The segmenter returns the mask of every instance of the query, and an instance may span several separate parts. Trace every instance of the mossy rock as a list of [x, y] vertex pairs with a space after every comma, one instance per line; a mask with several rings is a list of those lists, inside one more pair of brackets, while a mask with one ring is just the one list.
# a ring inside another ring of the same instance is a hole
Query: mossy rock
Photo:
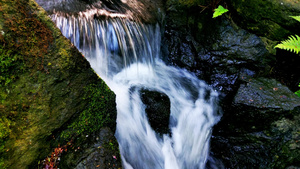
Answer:
[[285, 39], [288, 35], [296, 33], [299, 29], [300, 24], [289, 16], [296, 16], [300, 14], [300, 5], [298, 0], [254, 0], [250, 1], [238, 0], [231, 0], [229, 3], [232, 9], [230, 9], [233, 18], [238, 25], [260, 36], [266, 37], [271, 40], [280, 40]]
[[[1, 30], [0, 42], [3, 49], [1, 54], [4, 58], [13, 56], [4, 54], [9, 53], [19, 56], [14, 66], [5, 73], [12, 77], [11, 82], [1, 86], [0, 95], [0, 120], [1, 124], [0, 129], [1, 134], [0, 141], [0, 161], [0, 168], [36, 168], [39, 161], [45, 158], [58, 144], [53, 138], [68, 126], [71, 118], [75, 118], [85, 111], [90, 100], [83, 99], [87, 92], [85, 88], [90, 85], [101, 86], [101, 90], [105, 91], [105, 97], [108, 98], [107, 103], [112, 103], [112, 109], [106, 110], [112, 114], [116, 115], [115, 104], [115, 97], [114, 93], [110, 91], [106, 84], [98, 77], [90, 67], [89, 63], [75, 47], [63, 36], [58, 28], [54, 24], [43, 9], [36, 4], [34, 0], [18, 0], [16, 1], [4, 0], [0, 2], [0, 12]], [[113, 119], [111, 126], [114, 126], [115, 122]]]

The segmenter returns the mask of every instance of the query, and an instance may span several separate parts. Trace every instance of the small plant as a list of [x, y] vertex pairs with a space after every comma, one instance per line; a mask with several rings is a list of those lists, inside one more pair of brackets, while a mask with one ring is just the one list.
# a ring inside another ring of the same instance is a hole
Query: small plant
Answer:
[[293, 36], [292, 34], [287, 40], [283, 41], [279, 44], [274, 47], [277, 48], [278, 48], [290, 51], [291, 52], [293, 52], [297, 54], [300, 52], [300, 37], [297, 35]]
[[[300, 50], [300, 37], [297, 35], [293, 36], [292, 34], [288, 39], [283, 41], [279, 44], [274, 47], [276, 48], [283, 49], [288, 51], [293, 52], [297, 54], [299, 54]], [[300, 16], [289, 16], [292, 18], [300, 22]], [[299, 90], [295, 92], [296, 95], [300, 97], [300, 90]], [[300, 87], [300, 82], [298, 86]]]
[[218, 8], [215, 9], [213, 15], [212, 19], [213, 18], [217, 18], [216, 17], [220, 16], [229, 11], [229, 10], [224, 8], [223, 6], [219, 5]]
[[46, 157], [43, 161], [39, 161], [38, 166], [40, 167], [41, 165], [42, 169], [58, 169], [59, 164], [60, 160], [60, 158], [63, 152], [67, 152], [67, 150], [68, 146], [72, 146], [72, 141], [71, 141], [66, 144], [67, 145], [62, 146], [58, 145], [51, 154], [50, 156]]
[[[176, 1], [181, 5], [189, 7], [196, 6], [200, 7], [203, 9], [199, 12], [201, 13], [206, 9], [211, 9], [213, 13], [214, 11], [213, 18], [220, 16], [229, 10], [224, 8], [222, 5], [219, 5], [220, 4], [222, 0], [210, 0], [206, 1], [209, 4], [205, 5], [201, 4], [205, 1], [200, 0], [178, 0], [180, 1]], [[168, 0], [168, 2], [172, 1], [174, 0]], [[221, 3], [225, 5], [227, 4], [225, 3]], [[217, 7], [218, 6], [218, 9]]]
[[289, 16], [291, 17], [300, 22], [300, 16]]
[[[295, 92], [296, 95], [300, 97], [300, 90], [299, 90]], [[298, 86], [299, 88], [300, 86], [300, 82]]]
[[[274, 47], [277, 48], [287, 50], [293, 52], [297, 54], [300, 52], [300, 37], [297, 35], [293, 36], [292, 34], [288, 39], [283, 41], [279, 44]], [[300, 16], [290, 16], [290, 17], [295, 19], [300, 22]]]

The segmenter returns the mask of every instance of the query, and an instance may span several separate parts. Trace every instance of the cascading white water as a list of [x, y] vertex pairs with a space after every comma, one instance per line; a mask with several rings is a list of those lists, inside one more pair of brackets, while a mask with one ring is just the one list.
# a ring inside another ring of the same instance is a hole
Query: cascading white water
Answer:
[[[191, 73], [183, 69], [168, 66], [160, 59], [161, 31], [158, 25], [145, 25], [120, 18], [101, 20], [94, 19], [84, 16], [62, 16], [53, 14], [52, 18], [65, 36], [83, 53], [90, 63], [92, 67], [116, 94], [117, 110], [117, 123], [116, 138], [118, 140], [124, 168], [129, 169], [204, 169], [209, 155], [209, 144], [212, 128], [219, 120], [220, 116], [217, 112], [217, 103], [218, 93]], [[139, 88], [146, 88], [164, 93], [169, 97], [171, 104], [170, 124], [171, 136], [166, 134], [161, 137], [152, 129], [148, 121], [145, 111], [145, 106], [140, 98]]]

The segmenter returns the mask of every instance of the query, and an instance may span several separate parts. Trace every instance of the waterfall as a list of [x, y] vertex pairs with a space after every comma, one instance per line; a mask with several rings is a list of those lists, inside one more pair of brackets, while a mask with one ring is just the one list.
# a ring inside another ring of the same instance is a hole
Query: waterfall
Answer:
[[[220, 117], [218, 113], [218, 93], [215, 91], [203, 81], [199, 80], [195, 75], [186, 70], [166, 65], [162, 60], [160, 51], [161, 43], [161, 30], [158, 24], [148, 25], [134, 22], [122, 17], [113, 17], [102, 19], [87, 16], [89, 15], [66, 16], [54, 14], [51, 17], [61, 31], [84, 55], [95, 71], [108, 85], [113, 90], [116, 95], [117, 109], [117, 127], [115, 135], [118, 141], [122, 158], [123, 167], [127, 169], [201, 169], [205, 168], [209, 157], [209, 143], [211, 136], [213, 126], [219, 121]], [[145, 111], [145, 106], [142, 101], [139, 93], [141, 88], [145, 88], [163, 93], [169, 97], [171, 104], [169, 128], [170, 128], [171, 134], [158, 135], [151, 127], [148, 121]]]

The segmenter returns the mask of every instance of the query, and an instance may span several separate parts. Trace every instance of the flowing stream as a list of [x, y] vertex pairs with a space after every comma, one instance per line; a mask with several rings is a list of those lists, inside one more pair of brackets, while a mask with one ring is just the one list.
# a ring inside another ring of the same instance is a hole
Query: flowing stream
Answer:
[[[109, 18], [100, 20], [86, 15], [71, 16], [65, 16], [54, 14], [51, 16], [53, 20], [67, 38], [82, 52], [98, 75], [106, 82], [116, 95], [117, 109], [117, 129], [115, 135], [118, 141], [122, 158], [123, 167], [127, 169], [201, 169], [205, 168], [209, 157], [209, 142], [211, 137], [212, 127], [219, 121], [220, 117], [217, 104], [218, 97], [218, 93], [194, 75], [186, 70], [168, 66], [161, 60], [161, 30], [158, 24], [154, 25], [145, 25], [140, 23], [136, 23], [121, 17]], [[171, 133], [160, 136], [152, 129], [148, 121], [145, 111], [145, 106], [141, 100], [140, 91], [141, 88], [146, 88], [150, 90], [165, 93], [170, 99], [171, 105], [169, 126]]]

